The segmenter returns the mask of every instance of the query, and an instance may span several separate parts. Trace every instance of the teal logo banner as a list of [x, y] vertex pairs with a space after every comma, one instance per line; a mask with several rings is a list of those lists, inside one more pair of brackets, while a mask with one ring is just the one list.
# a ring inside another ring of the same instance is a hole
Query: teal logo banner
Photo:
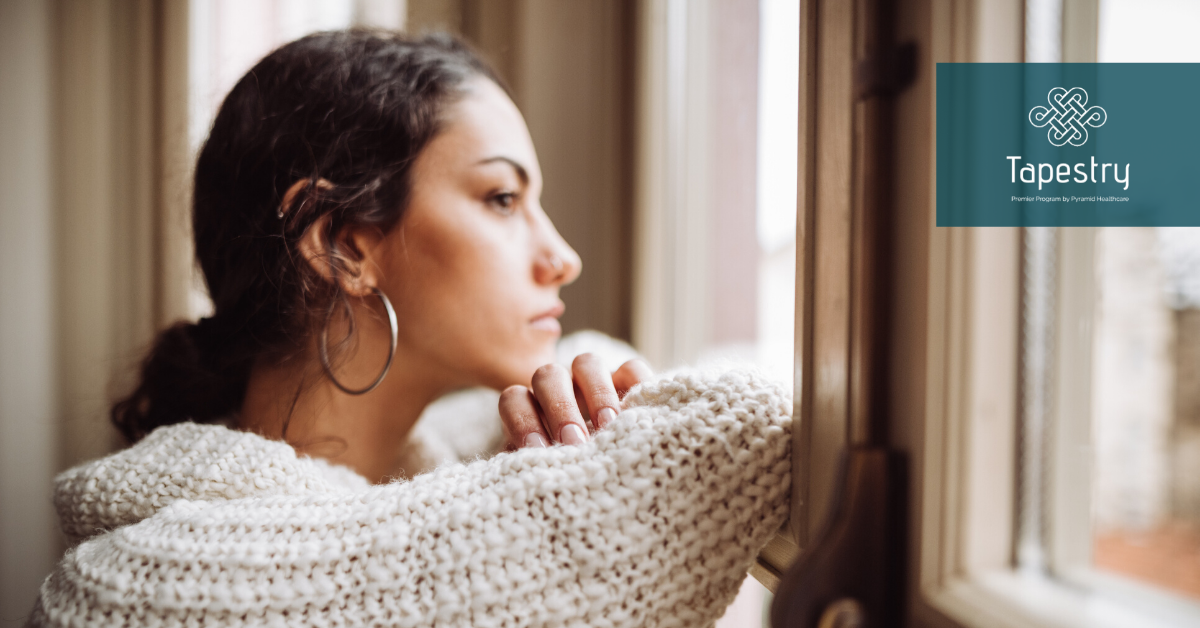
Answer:
[[937, 226], [1200, 226], [1200, 64], [937, 64]]

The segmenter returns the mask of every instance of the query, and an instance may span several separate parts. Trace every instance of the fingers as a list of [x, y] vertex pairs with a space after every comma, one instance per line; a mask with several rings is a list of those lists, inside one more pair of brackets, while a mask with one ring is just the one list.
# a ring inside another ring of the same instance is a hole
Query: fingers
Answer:
[[619, 409], [619, 398], [612, 378], [598, 357], [588, 353], [576, 357], [572, 364], [572, 373], [575, 385], [579, 392], [578, 398], [582, 400], [580, 409], [586, 412], [597, 429], [602, 429], [615, 418]]
[[639, 359], [633, 359], [626, 362], [612, 374], [612, 381], [619, 397], [623, 399], [624, 397], [632, 387], [651, 378], [653, 373], [648, 364]]
[[566, 444], [581, 444], [586, 442], [588, 432], [582, 415], [576, 401], [571, 376], [565, 368], [556, 364], [548, 364], [538, 369], [534, 374], [532, 380], [533, 393], [541, 410], [546, 429], [554, 440]]
[[535, 398], [530, 390], [523, 386], [511, 386], [502, 392], [499, 402], [499, 409], [505, 436], [510, 447], [516, 449], [527, 447], [547, 447], [550, 441], [544, 429]]

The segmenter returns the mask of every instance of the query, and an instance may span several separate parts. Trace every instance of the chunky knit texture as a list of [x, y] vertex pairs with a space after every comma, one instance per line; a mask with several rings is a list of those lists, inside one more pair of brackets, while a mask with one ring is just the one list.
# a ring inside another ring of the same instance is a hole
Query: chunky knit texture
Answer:
[[521, 450], [466, 464], [452, 463], [406, 481], [373, 487], [347, 470], [296, 455], [288, 445], [222, 427], [185, 424], [161, 428], [134, 447], [61, 475], [56, 500], [67, 534], [84, 542], [71, 549], [43, 585], [33, 625], [178, 626], [224, 625], [333, 626], [710, 626], [733, 599], [755, 554], [784, 521], [789, 507], [790, 398], [782, 388], [747, 372], [687, 373], [644, 384], [629, 394], [617, 419], [585, 445]]

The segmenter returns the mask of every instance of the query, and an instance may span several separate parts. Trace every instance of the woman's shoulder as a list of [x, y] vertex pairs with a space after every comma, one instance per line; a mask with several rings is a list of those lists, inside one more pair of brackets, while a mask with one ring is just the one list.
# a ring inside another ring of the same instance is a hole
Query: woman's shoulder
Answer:
[[298, 456], [293, 448], [285, 443], [219, 425], [185, 422], [159, 428], [131, 447], [67, 470], [56, 478], [55, 503], [64, 533], [73, 544], [99, 533], [143, 520], [169, 505], [180, 500], [208, 501], [238, 499], [243, 497], [346, 491], [367, 488], [367, 481], [348, 469], [310, 458]]

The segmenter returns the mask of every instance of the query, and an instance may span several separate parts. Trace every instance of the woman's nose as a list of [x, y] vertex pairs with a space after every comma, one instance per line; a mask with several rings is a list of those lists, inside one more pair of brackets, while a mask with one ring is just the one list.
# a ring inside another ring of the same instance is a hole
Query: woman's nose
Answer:
[[581, 274], [582, 264], [581, 259], [575, 250], [562, 238], [548, 218], [544, 222], [545, 243], [535, 260], [535, 278], [540, 284], [561, 286], [572, 283]]

